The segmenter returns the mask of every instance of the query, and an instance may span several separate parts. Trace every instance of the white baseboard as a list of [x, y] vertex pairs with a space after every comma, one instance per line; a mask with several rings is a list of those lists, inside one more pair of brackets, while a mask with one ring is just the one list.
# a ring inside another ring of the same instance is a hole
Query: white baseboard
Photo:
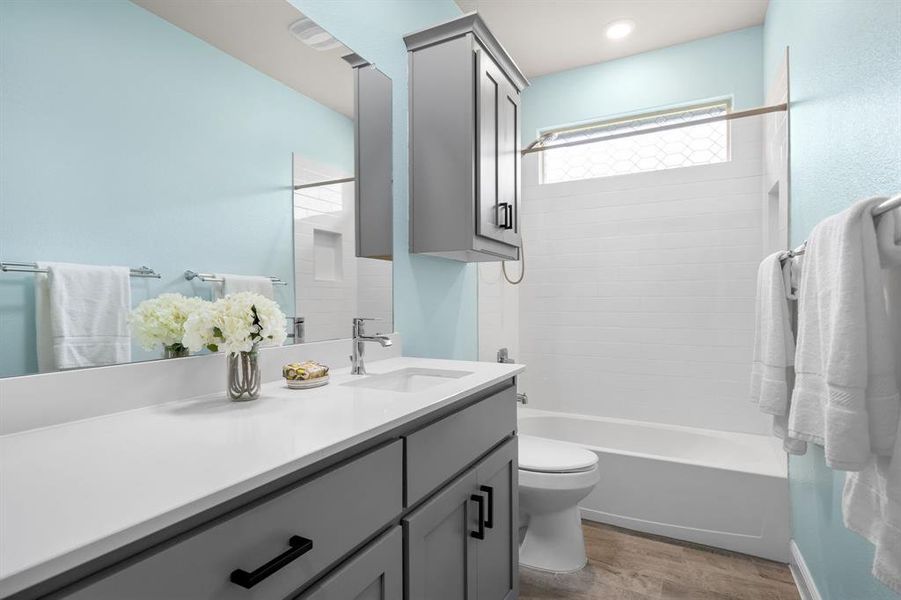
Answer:
[[810, 571], [807, 566], [803, 556], [794, 540], [790, 541], [790, 561], [789, 566], [802, 600], [824, 600], [817, 588]]

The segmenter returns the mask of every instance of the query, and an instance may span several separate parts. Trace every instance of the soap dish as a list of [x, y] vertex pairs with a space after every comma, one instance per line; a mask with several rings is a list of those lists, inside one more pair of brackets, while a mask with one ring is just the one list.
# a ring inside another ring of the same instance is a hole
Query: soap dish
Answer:
[[326, 376], [304, 380], [286, 380], [287, 386], [292, 389], [309, 389], [324, 386], [329, 382], [329, 375]]

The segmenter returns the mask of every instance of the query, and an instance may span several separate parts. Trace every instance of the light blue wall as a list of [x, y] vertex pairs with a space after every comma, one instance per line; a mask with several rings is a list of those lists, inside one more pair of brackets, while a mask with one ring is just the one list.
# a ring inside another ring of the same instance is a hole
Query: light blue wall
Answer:
[[[0, 216], [0, 257], [4, 260], [51, 260], [136, 266], [147, 264], [164, 274], [162, 281], [133, 280], [134, 303], [164, 291], [209, 293], [205, 285], [192, 286], [181, 277], [184, 269], [274, 275], [293, 283], [291, 183], [291, 151], [352, 170], [353, 138], [351, 120], [318, 104], [126, 0], [83, 1], [59, 0], [3, 0], [0, 4]], [[0, 283], [0, 377], [36, 370], [32, 277], [4, 274]], [[279, 289], [279, 300], [288, 315], [294, 313], [293, 285]]]
[[[791, 100], [792, 244], [800, 243], [819, 220], [843, 209], [861, 196], [901, 192], [901, 3], [896, 0], [838, 0], [829, 2], [796, 0], [770, 0], [764, 31], [765, 65], [768, 81], [779, 62], [786, 46], [790, 46]], [[790, 482], [793, 522], [793, 535], [825, 600], [884, 600], [900, 598], [870, 576], [873, 551], [869, 544], [843, 527], [840, 502], [844, 475], [826, 468], [821, 449], [813, 448], [807, 455], [790, 459]]]
[[394, 288], [395, 328], [403, 335], [405, 355], [476, 360], [478, 351], [477, 322], [477, 266], [441, 259], [408, 254], [408, 120], [407, 57], [403, 35], [461, 15], [453, 0], [290, 0], [302, 11], [359, 54], [371, 61], [393, 80], [394, 238]]
[[753, 27], [633, 56], [534, 78], [523, 94], [523, 116], [522, 135], [524, 145], [534, 140], [539, 131], [604, 118], [641, 112], [704, 100], [731, 96], [737, 109], [754, 107], [762, 103], [762, 27]]

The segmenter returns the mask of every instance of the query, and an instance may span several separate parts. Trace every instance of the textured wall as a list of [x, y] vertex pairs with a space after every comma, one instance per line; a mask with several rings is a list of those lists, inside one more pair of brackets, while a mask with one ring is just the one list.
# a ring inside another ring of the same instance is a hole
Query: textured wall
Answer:
[[[829, 2], [802, 0], [771, 0], [764, 29], [765, 64], [769, 82], [787, 45], [791, 52], [792, 243], [799, 244], [818, 221], [849, 206], [855, 199], [874, 194], [887, 194], [901, 192], [901, 3], [896, 0], [840, 0]], [[899, 598], [870, 576], [872, 550], [865, 541], [842, 526], [840, 500], [844, 476], [825, 467], [821, 449], [814, 448], [805, 456], [790, 459], [790, 480], [793, 515], [793, 534], [825, 600], [878, 600]]]
[[359, 54], [371, 61], [393, 80], [394, 245], [394, 287], [395, 329], [404, 336], [404, 353], [411, 356], [443, 357], [475, 360], [478, 354], [477, 323], [477, 266], [437, 258], [409, 254], [408, 229], [408, 113], [407, 56], [402, 35], [460, 16], [460, 10], [452, 0], [290, 0], [302, 11]]
[[[279, 276], [293, 282], [293, 257], [291, 233], [291, 152], [353, 170], [352, 122], [126, 0], [93, 2], [3, 0], [0, 4], [0, 130], [0, 257], [4, 260], [46, 260], [153, 267], [165, 276], [162, 280], [133, 280], [133, 302], [167, 291], [208, 294], [208, 285], [185, 282], [184, 269]], [[32, 275], [3, 275], [0, 285], [0, 377], [35, 371]], [[278, 289], [278, 298], [287, 314], [294, 314], [293, 285]], [[152, 356], [136, 352], [135, 358]]]

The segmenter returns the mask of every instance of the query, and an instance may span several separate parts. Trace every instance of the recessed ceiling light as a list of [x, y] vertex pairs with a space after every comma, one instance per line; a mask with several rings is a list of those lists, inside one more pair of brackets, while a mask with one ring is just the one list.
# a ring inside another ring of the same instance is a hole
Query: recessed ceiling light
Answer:
[[635, 27], [635, 22], [628, 19], [624, 19], [610, 22], [605, 29], [606, 38], [613, 40], [617, 40], [622, 39], [631, 34]]

